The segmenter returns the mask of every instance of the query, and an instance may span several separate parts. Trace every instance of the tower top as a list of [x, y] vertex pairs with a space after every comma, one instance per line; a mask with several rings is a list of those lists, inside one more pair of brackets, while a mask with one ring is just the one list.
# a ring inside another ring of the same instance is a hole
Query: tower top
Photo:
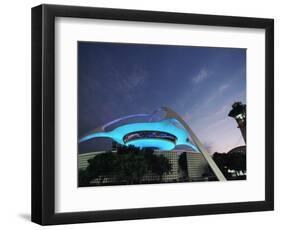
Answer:
[[234, 118], [236, 121], [240, 130], [242, 135], [245, 142], [246, 144], [246, 105], [241, 102], [235, 102], [232, 106], [232, 110], [229, 112], [228, 116]]
[[229, 113], [228, 116], [236, 118], [239, 115], [244, 115], [246, 112], [246, 105], [244, 104], [241, 103], [243, 102], [236, 102], [232, 105], [232, 109]]

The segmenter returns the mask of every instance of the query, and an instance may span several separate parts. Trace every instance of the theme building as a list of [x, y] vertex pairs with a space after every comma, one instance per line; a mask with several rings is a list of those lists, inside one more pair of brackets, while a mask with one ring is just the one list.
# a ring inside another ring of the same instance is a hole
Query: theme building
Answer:
[[[187, 176], [191, 180], [202, 180], [204, 174], [206, 174], [206, 169], [210, 167], [217, 179], [221, 181], [226, 180], [224, 176], [203, 145], [183, 119], [171, 109], [165, 107], [151, 114], [139, 114], [131, 115], [117, 119], [102, 126], [94, 130], [88, 134], [79, 139], [79, 143], [91, 140], [92, 138], [105, 137], [112, 139], [117, 145], [123, 145], [128, 146], [132, 145], [139, 148], [146, 148], [155, 149], [154, 154], [161, 154], [168, 158], [172, 166], [172, 172], [168, 175], [164, 175], [164, 180], [171, 181], [178, 181], [180, 178], [180, 174], [178, 168], [178, 162], [179, 152], [186, 152]], [[85, 167], [85, 161], [99, 153], [91, 153], [87, 154], [79, 154], [79, 168]], [[153, 181], [153, 175], [147, 175], [146, 181], [150, 178]], [[176, 150], [178, 149], [188, 149], [186, 150]]]

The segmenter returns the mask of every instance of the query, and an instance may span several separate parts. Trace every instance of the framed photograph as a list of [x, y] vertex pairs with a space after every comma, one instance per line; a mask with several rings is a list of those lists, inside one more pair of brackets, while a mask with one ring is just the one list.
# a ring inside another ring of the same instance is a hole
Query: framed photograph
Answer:
[[161, 12], [85, 7], [49, 5], [40, 5], [32, 9], [32, 221], [44, 225], [154, 218], [274, 210], [274, 204], [274, 20], [269, 19]]

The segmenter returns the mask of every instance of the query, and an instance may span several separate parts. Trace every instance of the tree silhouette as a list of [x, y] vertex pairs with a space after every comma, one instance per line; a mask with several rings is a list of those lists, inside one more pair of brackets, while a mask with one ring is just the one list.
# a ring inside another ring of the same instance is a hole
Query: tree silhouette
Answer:
[[179, 158], [179, 166], [182, 171], [187, 171], [187, 160], [186, 153], [185, 152], [181, 154]]
[[85, 186], [90, 185], [90, 181], [98, 179], [99, 184], [103, 183], [105, 178], [109, 179], [115, 183], [124, 184], [135, 184], [140, 183], [144, 175], [148, 173], [154, 173], [159, 176], [161, 182], [164, 173], [169, 173], [171, 170], [171, 165], [168, 159], [162, 155], [158, 156], [158, 155], [153, 154], [153, 150], [149, 149], [140, 149], [133, 146], [122, 146], [117, 149], [117, 152], [110, 152], [102, 153], [88, 160], [89, 166], [84, 170], [79, 170], [79, 186]]
[[227, 178], [231, 177], [231, 176], [228, 171], [229, 170], [241, 171], [246, 172], [246, 155], [245, 153], [237, 152], [232, 152], [227, 154], [225, 153], [217, 153], [217, 152], [213, 154], [213, 158], [215, 162], [225, 176]]
[[130, 147], [126, 149], [126, 148], [123, 147], [117, 150], [117, 165], [115, 165], [115, 173], [113, 176], [119, 181], [126, 181], [127, 184], [130, 184], [139, 183], [141, 179], [145, 174], [148, 170], [148, 166], [144, 155], [141, 151], [135, 148]]
[[179, 167], [180, 171], [181, 170], [183, 177], [183, 179], [186, 179], [188, 175], [187, 162], [187, 157], [185, 152], [183, 152], [179, 157], [178, 161]]
[[148, 153], [150, 154], [147, 154], [151, 159], [152, 160], [148, 161], [148, 168], [152, 171], [150, 172], [154, 173], [159, 176], [160, 183], [162, 181], [162, 177], [164, 173], [167, 173], [171, 171], [171, 165], [169, 161], [165, 156], [161, 155], [157, 156], [159, 155], [152, 154]]
[[88, 178], [94, 179], [98, 178], [99, 179], [99, 183], [102, 183], [104, 179], [105, 178], [114, 176], [116, 169], [117, 163], [118, 165], [118, 160], [116, 156], [116, 154], [111, 154], [111, 152], [105, 152], [107, 153], [100, 154], [88, 160], [89, 165], [88, 166], [86, 170], [86, 172], [88, 176]]
[[89, 184], [91, 179], [88, 174], [87, 170], [83, 169], [80, 169], [78, 175], [78, 179], [79, 187], [88, 186], [89, 186]]

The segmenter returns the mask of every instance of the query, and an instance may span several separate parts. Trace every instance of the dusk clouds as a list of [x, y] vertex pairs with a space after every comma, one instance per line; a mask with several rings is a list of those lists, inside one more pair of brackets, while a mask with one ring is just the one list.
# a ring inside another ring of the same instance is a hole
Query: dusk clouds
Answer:
[[196, 84], [197, 84], [207, 79], [208, 77], [208, 73], [206, 69], [204, 68], [200, 70], [199, 73], [191, 80]]

